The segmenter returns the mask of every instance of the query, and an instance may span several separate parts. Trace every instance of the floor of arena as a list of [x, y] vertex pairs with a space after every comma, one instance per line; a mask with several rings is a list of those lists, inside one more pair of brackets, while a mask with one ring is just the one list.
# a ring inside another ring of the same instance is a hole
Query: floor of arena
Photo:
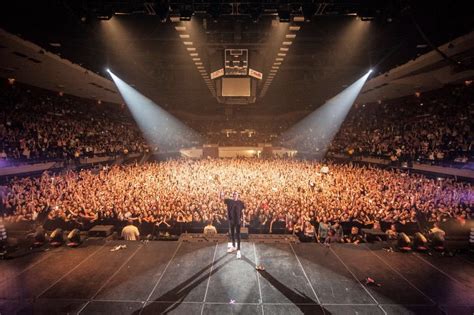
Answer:
[[[126, 242], [127, 248], [112, 252], [111, 248], [124, 241], [87, 240], [79, 249], [63, 247], [22, 256], [15, 259], [0, 261], [0, 314], [104, 313], [115, 314], [229, 314], [233, 313], [256, 314], [421, 314], [474, 314], [474, 260], [467, 256], [443, 257], [436, 254], [432, 256], [416, 253], [385, 252], [380, 245], [365, 244], [361, 245], [337, 244], [327, 248], [318, 244], [277, 244], [243, 242], [242, 247], [242, 260], [237, 260], [235, 255], [226, 253], [226, 243], [197, 242]], [[371, 277], [382, 286], [366, 285], [366, 277]], [[256, 271], [255, 264], [263, 264], [265, 271]]]

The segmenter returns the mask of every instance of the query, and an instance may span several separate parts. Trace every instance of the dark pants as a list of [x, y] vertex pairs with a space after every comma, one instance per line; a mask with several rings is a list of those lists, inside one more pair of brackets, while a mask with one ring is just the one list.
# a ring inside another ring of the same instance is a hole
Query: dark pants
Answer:
[[230, 224], [230, 228], [232, 243], [232, 244], [235, 249], [235, 239], [237, 236], [237, 249], [240, 250], [240, 240], [241, 242], [240, 229], [241, 228], [240, 224], [231, 222]]

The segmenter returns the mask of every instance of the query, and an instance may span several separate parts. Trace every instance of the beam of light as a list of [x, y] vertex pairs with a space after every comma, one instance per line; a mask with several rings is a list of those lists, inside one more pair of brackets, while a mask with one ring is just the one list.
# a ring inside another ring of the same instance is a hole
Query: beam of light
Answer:
[[158, 149], [160, 152], [169, 151], [175, 151], [180, 148], [192, 146], [198, 144], [200, 140], [199, 134], [181, 122], [172, 115], [126, 83], [109, 70], [110, 74], [122, 97], [143, 134], [147, 142], [154, 150]]
[[294, 148], [301, 152], [307, 152], [316, 153], [317, 157], [324, 158], [330, 144], [339, 130], [349, 111], [365, 83], [371, 72], [370, 70], [365, 75], [341, 92], [329, 100], [322, 106], [310, 114], [286, 132], [281, 135], [281, 140], [284, 145]]

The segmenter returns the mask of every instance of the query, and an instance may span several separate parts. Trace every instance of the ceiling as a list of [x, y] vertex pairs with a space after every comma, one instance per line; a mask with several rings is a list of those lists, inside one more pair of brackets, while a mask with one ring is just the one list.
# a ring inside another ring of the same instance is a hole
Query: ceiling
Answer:
[[[222, 66], [223, 52], [227, 47], [249, 49], [249, 66], [263, 73], [263, 80], [256, 80], [256, 103], [251, 105], [233, 106], [233, 111], [260, 114], [270, 114], [298, 110], [312, 110], [322, 104], [372, 68], [377, 76], [431, 51], [426, 39], [434, 46], [444, 44], [472, 30], [473, 22], [469, 12], [461, 7], [438, 4], [412, 6], [408, 16], [401, 11], [367, 23], [354, 16], [315, 15], [310, 22], [279, 23], [274, 14], [262, 16], [257, 23], [243, 16], [221, 16], [215, 19], [206, 14], [197, 13], [188, 21], [162, 23], [158, 17], [142, 14], [119, 16], [103, 21], [84, 17], [75, 4], [82, 1], [45, 0], [47, 1], [5, 3], [0, 11], [0, 26], [10, 33], [20, 36], [23, 40], [1, 33], [1, 77], [14, 76], [20, 81], [77, 95], [116, 102], [121, 102], [105, 70], [108, 66], [115, 74], [166, 109], [173, 111], [186, 111], [200, 114], [221, 113], [228, 108], [217, 101], [215, 96], [218, 92], [215, 82], [205, 77]], [[291, 45], [274, 75], [270, 75], [287, 34], [294, 34]], [[192, 55], [197, 52], [205, 72], [200, 72]], [[25, 57], [12, 53], [22, 49], [31, 50]], [[179, 28], [184, 26], [189, 37], [184, 39]], [[422, 30], [426, 38], [415, 29], [414, 20]], [[53, 59], [57, 62], [59, 69], [49, 66]], [[191, 42], [196, 51], [190, 51], [186, 42]], [[36, 67], [34, 76], [28, 67]], [[290, 30], [290, 26], [299, 26], [298, 30]], [[37, 64], [30, 59], [41, 60]], [[275, 77], [269, 83], [268, 77]]]

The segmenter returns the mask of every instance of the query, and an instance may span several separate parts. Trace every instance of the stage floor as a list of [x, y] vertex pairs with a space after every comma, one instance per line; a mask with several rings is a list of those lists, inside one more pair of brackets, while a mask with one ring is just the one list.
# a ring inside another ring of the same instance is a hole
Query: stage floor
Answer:
[[[380, 245], [360, 245], [338, 244], [327, 248], [318, 244], [292, 244], [242, 243], [242, 260], [236, 260], [235, 255], [226, 253], [227, 243], [153, 242], [149, 243], [95, 240], [88, 240], [81, 248], [73, 249], [65, 247], [39, 252], [0, 262], [0, 314], [53, 314], [57, 313], [82, 314], [156, 314], [160, 313], [181, 314], [384, 314], [474, 314], [474, 262], [471, 257], [457, 256], [453, 258], [412, 253], [390, 253], [381, 249]], [[370, 277], [381, 283], [381, 287], [365, 285], [365, 277]], [[109, 250], [116, 245], [125, 243], [128, 248], [113, 252]], [[256, 262], [264, 265], [266, 270], [260, 273], [255, 270]]]

